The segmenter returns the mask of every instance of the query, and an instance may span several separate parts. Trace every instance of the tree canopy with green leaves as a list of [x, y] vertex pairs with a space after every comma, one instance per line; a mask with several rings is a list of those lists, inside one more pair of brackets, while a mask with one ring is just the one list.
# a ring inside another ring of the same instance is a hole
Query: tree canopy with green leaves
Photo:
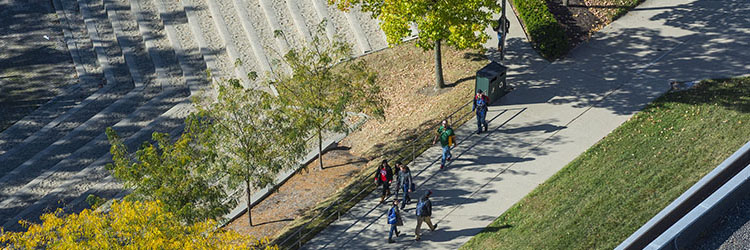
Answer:
[[108, 128], [106, 132], [110, 143], [113, 163], [107, 164], [107, 168], [132, 191], [126, 198], [132, 200], [161, 200], [167, 211], [171, 212], [188, 224], [209, 218], [217, 219], [226, 214], [236, 202], [224, 202], [226, 195], [222, 187], [215, 185], [214, 178], [207, 174], [214, 154], [209, 148], [203, 147], [203, 133], [208, 125], [206, 121], [192, 114], [186, 121], [186, 131], [173, 143], [169, 134], [154, 132], [152, 136], [155, 145], [145, 141], [132, 158], [127, 148], [112, 128]]
[[496, 0], [361, 0], [329, 0], [329, 3], [335, 3], [339, 9], [346, 11], [353, 6], [360, 6], [363, 11], [371, 12], [372, 16], [380, 20], [380, 25], [386, 36], [388, 43], [392, 45], [399, 44], [412, 33], [412, 24], [418, 34], [416, 46], [425, 50], [435, 49], [436, 77], [437, 87], [441, 88], [446, 87], [442, 75], [441, 42], [458, 49], [465, 49], [470, 48], [477, 49], [482, 47], [489, 37], [484, 31], [486, 27], [492, 26], [494, 21], [492, 15], [499, 12], [501, 8]]
[[291, 75], [277, 75], [274, 83], [278, 89], [280, 99], [287, 105], [295, 110], [295, 116], [301, 126], [305, 127], [317, 136], [318, 146], [319, 168], [323, 169], [322, 152], [322, 136], [324, 132], [349, 132], [345, 121], [352, 112], [362, 113], [380, 118], [384, 118], [384, 108], [387, 104], [381, 93], [380, 88], [376, 83], [377, 74], [362, 60], [352, 60], [351, 55], [351, 46], [340, 39], [329, 40], [324, 38], [320, 27], [312, 38], [308, 46], [291, 49], [284, 57], [284, 62], [292, 71]]
[[4, 232], [0, 230], [0, 246], [9, 249], [176, 249], [278, 249], [278, 247], [269, 245], [267, 240], [259, 241], [232, 231], [217, 229], [217, 223], [210, 219], [198, 221], [192, 224], [181, 223], [179, 216], [164, 209], [165, 205], [160, 201], [131, 202], [127, 201], [115, 201], [108, 212], [99, 212], [86, 209], [79, 213], [66, 215], [60, 208], [55, 212], [42, 215], [40, 224], [25, 224], [29, 229], [24, 232]]
[[273, 184], [278, 173], [283, 169], [298, 166], [298, 161], [305, 150], [304, 131], [300, 130], [300, 126], [278, 99], [270, 94], [262, 91], [244, 88], [236, 81], [224, 81], [219, 83], [217, 101], [199, 108], [200, 112], [212, 122], [207, 136], [211, 138], [205, 146], [212, 149], [216, 154], [214, 169], [227, 174], [226, 178], [222, 178], [230, 189], [235, 189], [241, 185], [244, 189], [247, 196], [248, 219], [252, 227], [251, 204], [251, 195], [253, 190], [261, 189]]

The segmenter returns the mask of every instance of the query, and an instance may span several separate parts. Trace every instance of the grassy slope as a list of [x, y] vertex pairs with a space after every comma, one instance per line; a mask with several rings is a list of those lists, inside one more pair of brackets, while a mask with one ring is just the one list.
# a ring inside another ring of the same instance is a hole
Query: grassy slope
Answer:
[[705, 81], [699, 88], [683, 92], [669, 93], [657, 100], [589, 149], [499, 217], [490, 226], [467, 243], [461, 249], [486, 249], [491, 248], [516, 249], [612, 249], [654, 215], [750, 139], [750, 78]]

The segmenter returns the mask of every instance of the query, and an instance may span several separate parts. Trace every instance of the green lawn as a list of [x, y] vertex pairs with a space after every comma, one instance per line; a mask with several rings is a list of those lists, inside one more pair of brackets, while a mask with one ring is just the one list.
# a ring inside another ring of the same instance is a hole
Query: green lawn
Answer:
[[698, 88], [687, 91], [671, 93], [662, 96], [581, 155], [503, 214], [482, 232], [465, 244], [461, 249], [612, 249], [687, 189], [750, 139], [750, 78], [704, 81]]

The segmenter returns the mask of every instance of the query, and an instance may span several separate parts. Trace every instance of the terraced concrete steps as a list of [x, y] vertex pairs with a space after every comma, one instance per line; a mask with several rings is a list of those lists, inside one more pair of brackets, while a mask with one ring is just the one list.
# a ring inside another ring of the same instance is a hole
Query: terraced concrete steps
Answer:
[[[13, 173], [19, 178], [14, 178], [7, 175], [0, 180], [0, 217], [9, 220], [18, 216], [20, 212], [55, 189], [71, 190], [72, 186], [64, 181], [76, 176], [85, 175], [88, 181], [96, 179], [105, 179], [107, 172], [103, 171], [98, 175], [93, 175], [89, 172], [80, 172], [86, 167], [107, 153], [109, 149], [109, 144], [103, 130], [98, 130], [96, 137], [89, 141], [80, 145], [84, 145], [68, 155], [69, 156], [53, 165], [37, 171], [41, 175], [31, 178], [24, 178], [23, 174], [29, 170]], [[146, 136], [150, 136], [149, 131], [139, 132], [157, 119], [159, 128], [167, 128], [181, 125], [185, 116], [173, 117], [173, 121], [165, 121], [164, 118], [159, 119], [161, 115], [181, 103], [188, 103], [188, 89], [177, 89], [165, 92], [132, 112], [128, 117], [120, 120], [112, 126], [122, 138], [128, 138], [134, 142], [148, 140]], [[9, 221], [2, 221], [3, 225]], [[11, 225], [17, 221], [10, 221]], [[131, 137], [138, 134], [140, 137]]]
[[192, 95], [197, 95], [201, 89], [207, 85], [205, 74], [206, 65], [200, 56], [199, 49], [196, 43], [192, 40], [192, 36], [187, 25], [187, 21], [181, 6], [172, 1], [158, 0], [153, 0], [153, 4], [157, 10], [164, 26], [169, 41], [178, 60], [179, 65], [183, 73], [182, 76]]

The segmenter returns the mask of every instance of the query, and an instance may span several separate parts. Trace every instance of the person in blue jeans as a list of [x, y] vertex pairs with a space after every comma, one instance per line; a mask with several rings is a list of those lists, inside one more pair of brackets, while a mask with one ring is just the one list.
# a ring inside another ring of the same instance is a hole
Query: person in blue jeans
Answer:
[[453, 129], [448, 125], [446, 120], [442, 120], [442, 126], [438, 127], [437, 133], [438, 133], [433, 141], [433, 145], [439, 140], [441, 144], [442, 149], [442, 153], [441, 164], [440, 169], [444, 169], [446, 161], [450, 161], [452, 156], [450, 151], [451, 149], [451, 141], [454, 135]]
[[480, 88], [474, 98], [472, 111], [476, 111], [477, 124], [478, 128], [476, 133], [479, 134], [482, 132], [482, 128], [484, 127], [484, 131], [487, 131], [488, 127], [488, 123], [486, 121], [486, 116], [487, 114], [489, 101], [490, 101], [488, 96], [484, 95], [483, 91]]
[[393, 205], [388, 212], [387, 221], [387, 222], [390, 226], [389, 234], [388, 239], [388, 243], [394, 243], [392, 237], [394, 233], [397, 237], [399, 237], [400, 233], [397, 228], [397, 226], [402, 226], [403, 224], [403, 220], [402, 220], [398, 206], [398, 200], [394, 198]]
[[404, 209], [406, 205], [410, 202], [410, 198], [409, 193], [413, 192], [413, 187], [412, 176], [409, 168], [403, 164], [399, 160], [396, 164], [398, 168], [400, 168], [399, 174], [397, 179], [398, 187], [403, 190], [403, 198], [401, 204], [401, 209]]

